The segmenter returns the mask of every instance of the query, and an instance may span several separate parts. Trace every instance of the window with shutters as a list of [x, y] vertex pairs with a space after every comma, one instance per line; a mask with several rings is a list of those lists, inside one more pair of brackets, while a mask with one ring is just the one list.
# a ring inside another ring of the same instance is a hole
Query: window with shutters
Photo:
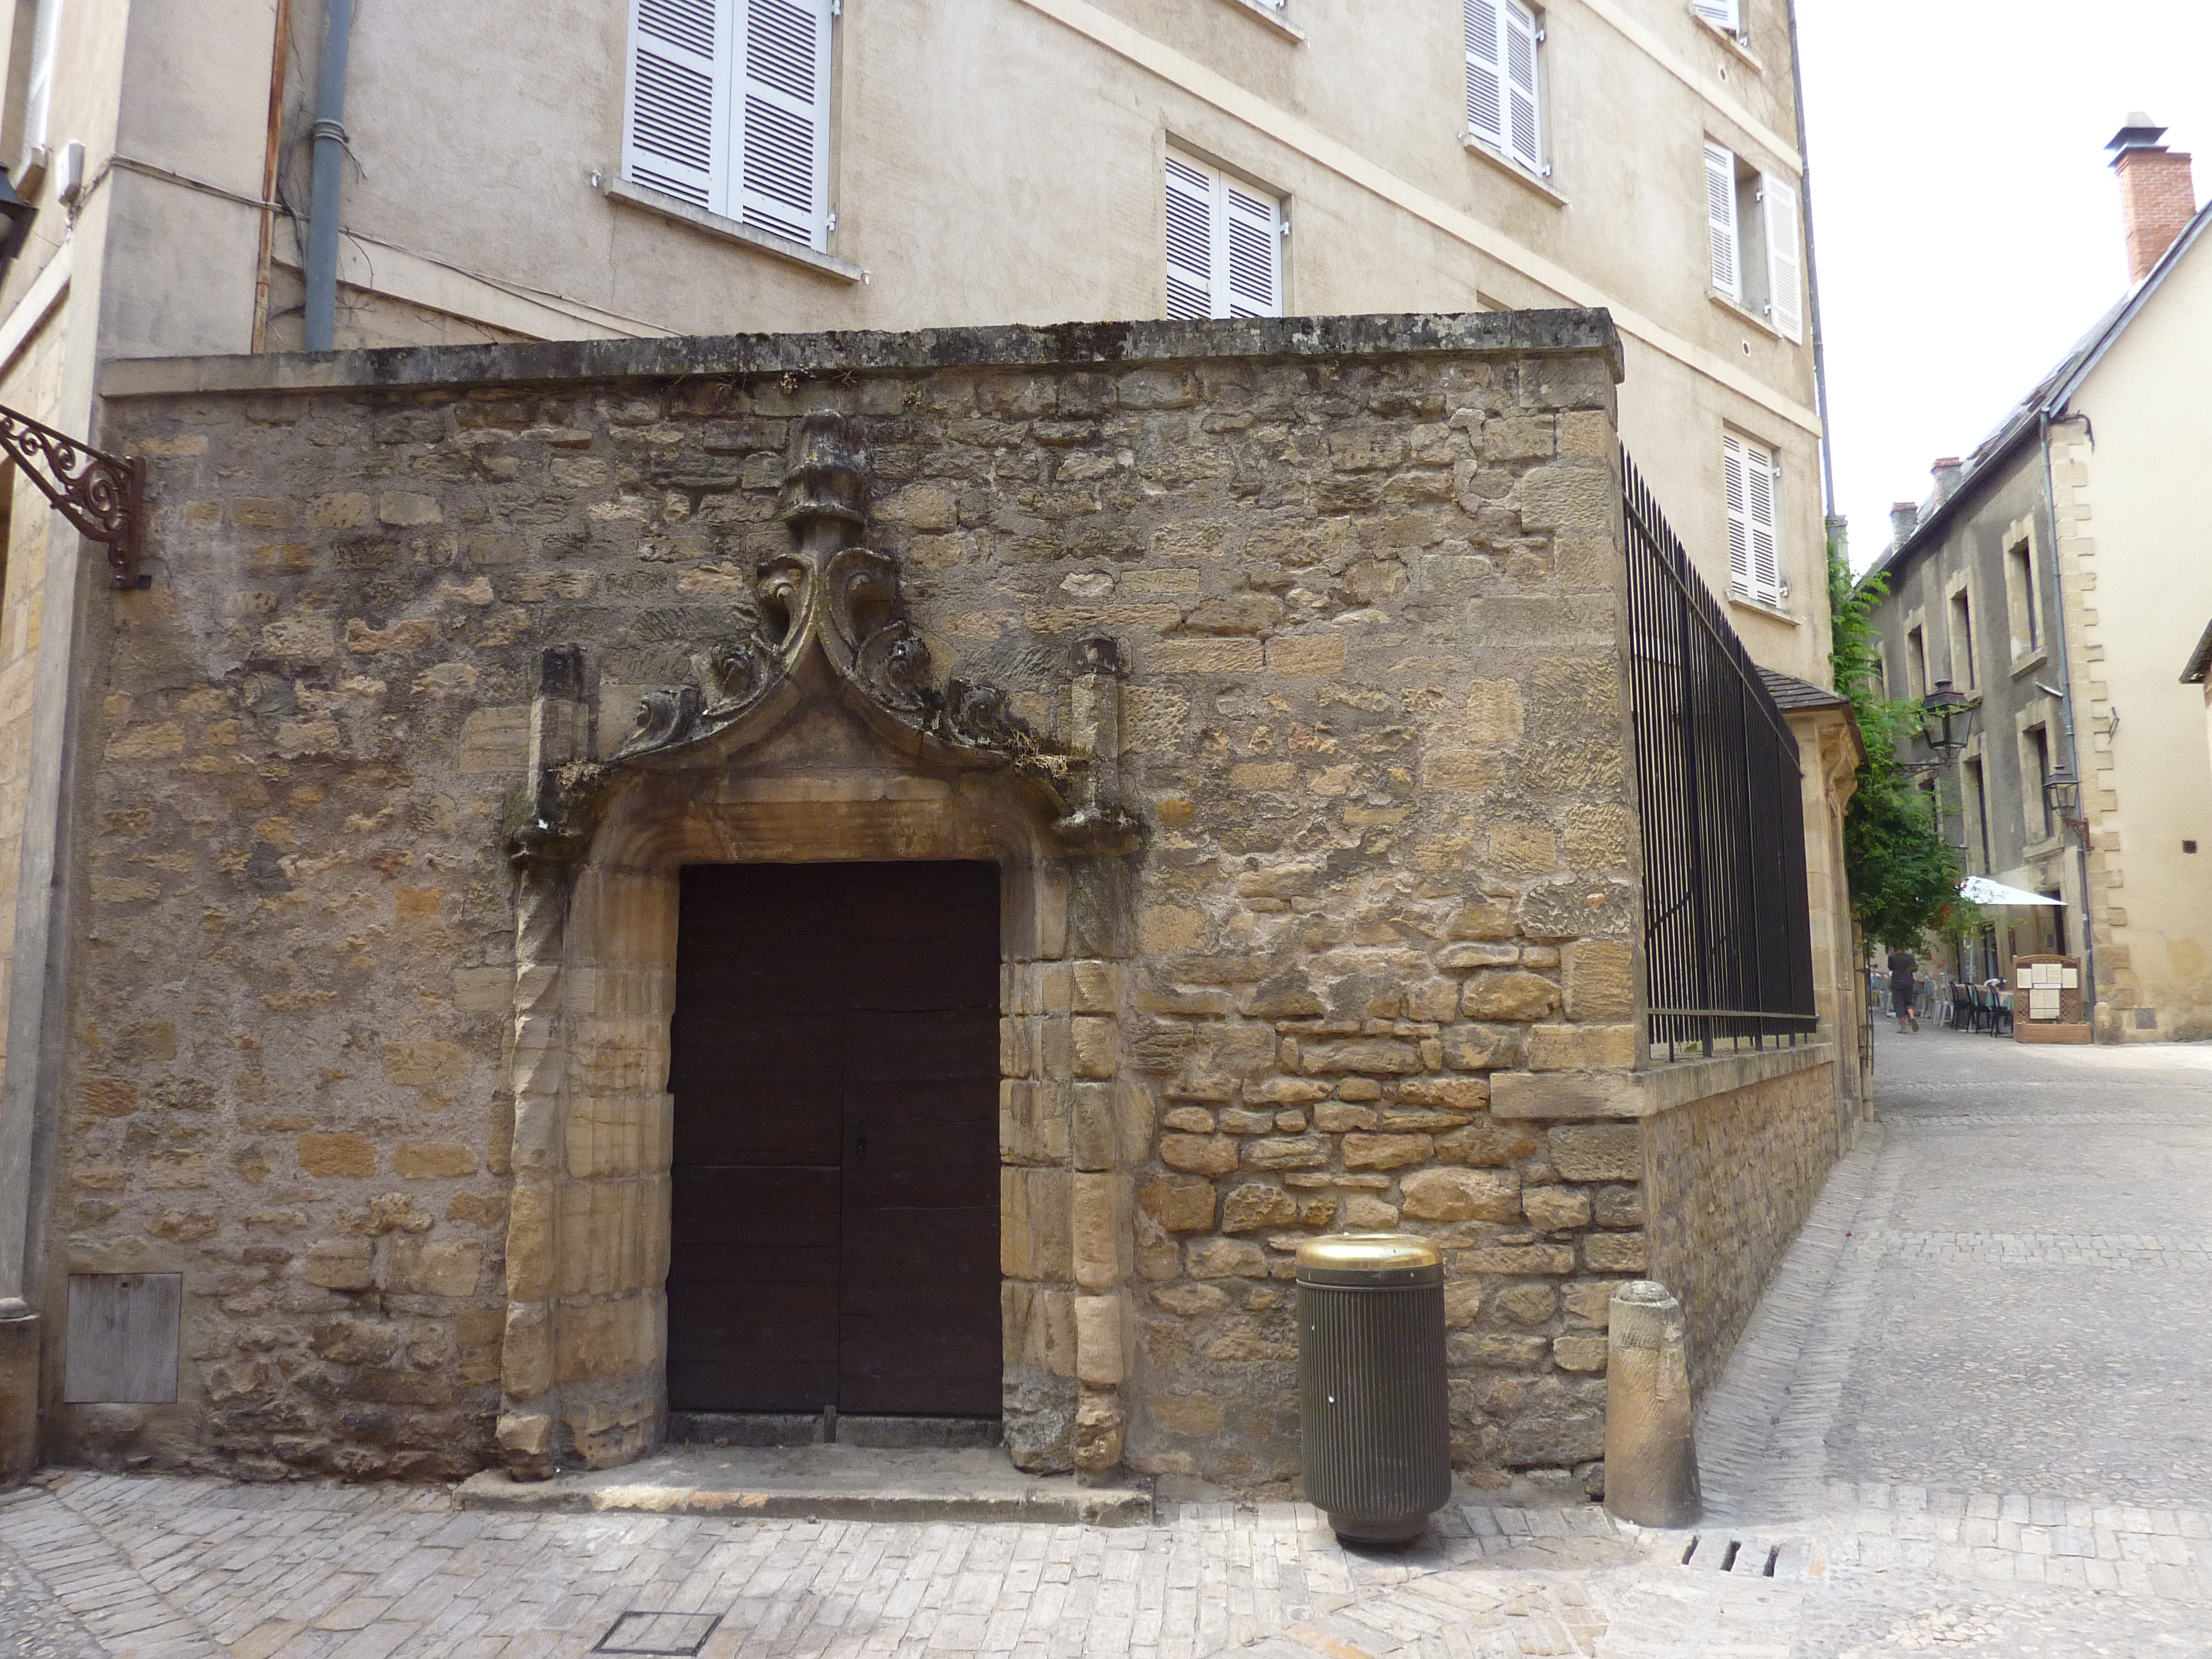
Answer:
[[623, 176], [632, 183], [817, 251], [825, 249], [831, 221], [828, 195], [830, 34], [836, 0], [632, 0]]
[[1763, 321], [1776, 333], [1795, 343], [1803, 339], [1803, 318], [1801, 215], [1797, 187], [1781, 177], [1754, 169], [1729, 148], [1708, 140], [1704, 148], [1711, 292]]
[[1543, 158], [1540, 53], [1545, 33], [1538, 14], [1516, 0], [1462, 0], [1465, 44], [1468, 136], [1539, 176], [1549, 173]]
[[1724, 477], [1732, 591], [1738, 596], [1772, 608], [1782, 608], [1789, 597], [1782, 571], [1778, 535], [1779, 465], [1774, 452], [1750, 440], [1728, 433], [1723, 435]]
[[1741, 0], [1690, 0], [1690, 9], [1693, 15], [1730, 35], [1740, 37], [1742, 32], [1741, 7]]
[[1170, 151], [1165, 162], [1165, 240], [1167, 315], [1175, 319], [1279, 316], [1283, 313], [1281, 250], [1285, 222], [1280, 200], [1193, 158]]

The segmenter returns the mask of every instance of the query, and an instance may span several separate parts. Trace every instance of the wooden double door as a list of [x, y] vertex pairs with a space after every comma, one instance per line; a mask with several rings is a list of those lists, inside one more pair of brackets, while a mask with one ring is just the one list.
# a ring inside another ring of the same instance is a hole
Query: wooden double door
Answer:
[[668, 1403], [674, 1411], [868, 1413], [995, 1417], [1000, 1413], [998, 1130], [999, 867], [975, 861], [693, 866], [683, 870], [671, 1079], [674, 1103], [672, 1254], [668, 1285]]

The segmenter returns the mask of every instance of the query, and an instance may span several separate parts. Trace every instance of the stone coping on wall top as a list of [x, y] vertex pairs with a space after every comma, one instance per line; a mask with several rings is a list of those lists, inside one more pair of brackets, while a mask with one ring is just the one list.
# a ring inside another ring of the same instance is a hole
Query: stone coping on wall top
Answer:
[[508, 385], [579, 380], [795, 374], [811, 376], [977, 368], [1127, 368], [1152, 363], [1242, 358], [1318, 360], [1430, 354], [1511, 355], [1602, 353], [1617, 383], [1624, 373], [1619, 333], [1602, 308], [1182, 321], [1124, 321], [929, 329], [633, 338], [112, 360], [99, 371], [99, 393], [107, 398], [218, 393]]
[[1832, 1041], [1705, 1059], [1655, 1064], [1643, 1070], [1611, 1072], [1496, 1073], [1491, 1079], [1491, 1112], [1496, 1117], [1525, 1119], [1638, 1119], [1653, 1116], [1756, 1084], [1834, 1063], [1838, 1051]]

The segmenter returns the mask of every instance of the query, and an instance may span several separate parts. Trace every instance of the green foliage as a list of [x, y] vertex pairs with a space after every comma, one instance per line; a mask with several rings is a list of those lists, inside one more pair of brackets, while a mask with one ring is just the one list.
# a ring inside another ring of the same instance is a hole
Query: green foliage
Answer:
[[1918, 709], [1910, 699], [1890, 701], [1879, 696], [1873, 610], [1887, 591], [1883, 577], [1854, 585], [1839, 546], [1832, 540], [1828, 551], [1833, 642], [1832, 661], [1836, 686], [1852, 703], [1867, 749], [1845, 819], [1845, 861], [1854, 912], [1868, 937], [1892, 946], [1917, 947], [1925, 933], [1956, 935], [1982, 926], [1981, 913], [1956, 890], [1965, 873], [1958, 853], [1932, 820], [1923, 795], [1897, 761], [1898, 748], [1918, 726]]

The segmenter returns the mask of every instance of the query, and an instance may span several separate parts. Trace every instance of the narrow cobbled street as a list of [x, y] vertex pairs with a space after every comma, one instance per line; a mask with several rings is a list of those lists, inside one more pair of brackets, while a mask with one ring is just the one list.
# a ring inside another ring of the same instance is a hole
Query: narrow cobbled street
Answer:
[[841, 1523], [628, 1515], [526, 1516], [458, 1511], [445, 1491], [58, 1474], [0, 1504], [0, 1621], [12, 1654], [304, 1659], [696, 1651], [709, 1656], [1107, 1655], [1181, 1659], [1231, 1650], [1287, 1659], [1582, 1654], [1611, 1659], [2212, 1654], [2212, 1389], [2202, 1357], [2212, 1301], [2212, 1048], [2040, 1048], [1936, 1030], [1902, 1039], [1881, 1032], [1879, 1126], [1839, 1167], [1705, 1412], [1700, 1433], [1710, 1514], [1695, 1534], [1637, 1534], [1599, 1510], [1455, 1505], [1426, 1544], [1407, 1554], [1346, 1553], [1303, 1506], [1167, 1504], [1153, 1528]]

